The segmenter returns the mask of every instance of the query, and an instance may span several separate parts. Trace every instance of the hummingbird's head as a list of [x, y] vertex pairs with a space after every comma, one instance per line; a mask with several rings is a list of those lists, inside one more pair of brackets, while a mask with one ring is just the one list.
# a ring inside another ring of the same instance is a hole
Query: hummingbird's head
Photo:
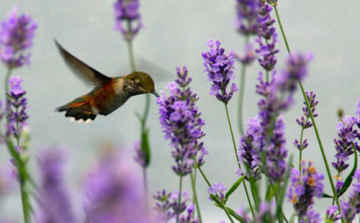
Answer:
[[128, 92], [132, 95], [136, 95], [140, 94], [149, 93], [153, 94], [158, 97], [160, 97], [159, 96], [155, 90], [155, 87], [154, 82], [150, 75], [144, 72], [134, 72], [124, 77], [125, 81], [125, 82], [128, 86]]

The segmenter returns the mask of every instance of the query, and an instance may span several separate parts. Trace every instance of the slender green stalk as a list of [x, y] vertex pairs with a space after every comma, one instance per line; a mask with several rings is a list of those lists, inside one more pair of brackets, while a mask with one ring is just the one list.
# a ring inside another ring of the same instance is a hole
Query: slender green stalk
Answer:
[[[307, 107], [309, 111], [310, 116], [314, 129], [317, 139], [320, 149], [324, 162], [326, 169], [329, 181], [333, 192], [334, 198], [335, 200], [336, 192], [332, 177], [328, 163], [320, 137], [317, 127], [307, 96], [306, 96], [304, 88], [300, 80], [298, 82], [302, 92]], [[288, 53], [291, 54], [290, 48], [284, 31], [282, 26], [281, 21], [276, 5], [272, 6], [274, 7], [276, 15], [282, 34]], [[340, 212], [340, 203], [338, 199], [336, 199], [337, 207], [338, 205], [338, 209]]]
[[200, 213], [200, 208], [197, 196], [196, 188], [195, 183], [195, 177], [193, 173], [191, 173], [190, 176], [192, 188], [194, 197], [194, 201], [196, 208], [199, 220], [200, 223], [202, 223], [201, 212]]
[[132, 30], [131, 23], [128, 19], [127, 21], [127, 30], [128, 28], [127, 33], [128, 31], [127, 37], [127, 41], [129, 57], [131, 68], [133, 73], [134, 72], [137, 70], [136, 67], [134, 58], [134, 54], [133, 47], [131, 39], [131, 32]]
[[5, 98], [8, 97], [6, 96], [9, 91], [9, 86], [8, 81], [11, 75], [12, 69], [9, 68], [5, 77], [4, 83], [5, 87], [4, 90], [5, 88]]
[[[237, 156], [236, 145], [235, 141], [232, 127], [229, 115], [227, 104], [224, 103], [227, 117], [229, 127], [231, 134], [234, 150], [235, 155], [238, 165], [238, 166], [241, 170], [241, 164], [239, 162], [239, 157]], [[250, 208], [253, 215], [254, 217], [254, 212], [250, 198], [245, 181], [244, 183], [243, 183], [247, 198], [249, 205]], [[254, 199], [255, 201], [255, 198]]]
[[[180, 176], [179, 189], [179, 194], [178, 203], [180, 209], [181, 206], [182, 190], [182, 186], [183, 176]], [[179, 219], [179, 210], [177, 210], [176, 217], [176, 223], [178, 223]]]
[[[243, 118], [243, 106], [244, 98], [245, 86], [246, 72], [246, 68], [247, 64], [242, 63], [240, 77], [240, 82], [239, 87], [240, 85], [239, 92], [239, 98], [238, 105], [239, 105], [238, 109], [238, 113], [239, 123], [238, 124], [240, 135], [244, 135]], [[247, 35], [245, 38], [245, 44], [248, 44], [249, 40], [249, 36]]]
[[144, 188], [144, 192], [146, 207], [148, 206], [148, 193], [147, 180], [147, 176], [146, 167], [143, 167], [143, 176]]
[[226, 207], [227, 206], [222, 205], [223, 209], [225, 212], [227, 216], [232, 223], [234, 223], [234, 221], [230, 215]]

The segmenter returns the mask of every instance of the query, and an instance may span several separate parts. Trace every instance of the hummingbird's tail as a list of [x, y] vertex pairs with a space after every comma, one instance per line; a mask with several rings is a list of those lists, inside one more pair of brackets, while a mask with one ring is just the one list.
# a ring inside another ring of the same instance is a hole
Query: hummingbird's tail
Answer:
[[62, 106], [55, 109], [55, 112], [66, 112], [65, 115], [65, 117], [71, 117], [77, 121], [80, 122], [90, 122], [96, 118], [96, 114], [93, 112], [91, 107], [90, 104], [85, 102], [81, 103], [75, 102], [74, 101]]

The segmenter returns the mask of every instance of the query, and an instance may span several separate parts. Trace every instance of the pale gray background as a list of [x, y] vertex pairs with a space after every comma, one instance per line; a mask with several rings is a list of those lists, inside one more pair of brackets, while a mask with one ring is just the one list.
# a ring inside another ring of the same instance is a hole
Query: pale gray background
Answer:
[[[130, 150], [134, 141], [139, 138], [139, 124], [133, 113], [143, 111], [144, 96], [133, 97], [123, 107], [107, 117], [98, 117], [95, 122], [89, 125], [72, 123], [61, 114], [52, 114], [53, 109], [91, 90], [70, 72], [61, 59], [53, 43], [54, 36], [68, 50], [98, 70], [110, 76], [124, 75], [129, 71], [127, 49], [120, 33], [113, 30], [114, 23], [112, 1], [76, 0], [51, 1], [29, 0], [17, 1], [1, 0], [0, 5], [0, 17], [2, 21], [15, 3], [21, 11], [29, 13], [37, 22], [39, 26], [34, 41], [30, 68], [25, 67], [15, 71], [13, 75], [20, 75], [24, 80], [24, 88], [28, 91], [30, 123], [33, 136], [30, 154], [31, 158], [30, 166], [32, 174], [37, 174], [36, 157], [38, 153], [45, 145], [64, 144], [69, 148], [69, 164], [67, 170], [68, 184], [72, 187], [74, 208], [82, 214], [81, 199], [82, 194], [81, 185], [85, 174], [96, 159], [97, 149], [108, 143], [119, 145], [125, 150]], [[233, 49], [238, 52], [242, 50], [243, 38], [235, 32], [233, 22], [235, 15], [235, 1], [184, 0], [180, 1], [147, 0], [141, 2], [141, 12], [146, 29], [141, 30], [134, 43], [135, 52], [174, 74], [176, 66], [187, 66], [193, 79], [192, 88], [201, 98], [197, 104], [206, 122], [204, 129], [207, 135], [204, 139], [206, 146], [210, 153], [203, 168], [212, 182], [222, 182], [228, 187], [236, 180], [233, 150], [222, 104], [208, 94], [210, 86], [203, 71], [201, 52], [208, 50], [206, 43], [209, 38], [220, 39], [227, 51]], [[326, 1], [280, 1], [278, 7], [292, 51], [313, 52], [316, 57], [310, 66], [310, 76], [303, 82], [306, 90], [315, 90], [320, 101], [317, 110], [319, 114], [317, 121], [328, 159], [333, 160], [334, 150], [333, 139], [336, 135], [334, 128], [337, 122], [336, 110], [341, 107], [345, 109], [345, 113], [353, 115], [356, 108], [355, 104], [360, 95], [358, 71], [360, 70], [359, 60], [360, 56], [359, 43], [360, 31], [358, 11], [360, 4], [358, 0], [344, 1], [330, 0]], [[158, 120], [158, 107], [153, 96], [149, 121], [151, 128], [152, 164], [149, 170], [150, 193], [160, 189], [174, 190], [178, 188], [178, 178], [172, 173], [171, 166], [174, 162], [170, 155], [171, 150], [164, 140]], [[248, 72], [247, 79], [244, 121], [256, 115], [257, 110], [256, 103], [259, 98], [254, 92], [259, 65], [255, 64]], [[198, 187], [204, 222], [217, 222], [227, 219], [225, 215], [209, 201], [204, 181], [199, 177]], [[300, 129], [295, 123], [295, 118], [301, 116], [302, 96], [297, 92], [296, 99], [297, 104], [285, 116], [289, 152], [296, 152], [292, 144], [293, 140], [299, 137]], [[7, 196], [0, 208], [0, 216], [22, 221], [17, 185], [11, 195]], [[325, 172], [318, 146], [312, 129], [304, 134], [309, 139], [310, 145], [304, 153], [304, 158], [314, 160], [319, 171]], [[246, 203], [242, 188], [229, 201], [229, 206], [236, 210]], [[158, 92], [162, 90], [175, 76], [164, 77], [153, 70]], [[280, 48], [278, 70], [282, 65], [287, 53], [281, 37], [278, 46]], [[236, 102], [238, 95], [229, 104], [231, 117], [236, 130]], [[6, 148], [1, 146], [1, 162], [7, 162], [9, 158]], [[316, 209], [323, 213], [329, 203], [317, 203]], [[3, 79], [6, 71], [4, 66], [0, 66], [0, 78]], [[238, 76], [240, 70], [237, 62], [235, 72]], [[287, 204], [287, 213], [292, 212], [291, 205]], [[330, 188], [326, 185], [326, 191], [330, 193]], [[236, 142], [240, 138], [236, 132]], [[326, 178], [323, 182], [328, 185]]]

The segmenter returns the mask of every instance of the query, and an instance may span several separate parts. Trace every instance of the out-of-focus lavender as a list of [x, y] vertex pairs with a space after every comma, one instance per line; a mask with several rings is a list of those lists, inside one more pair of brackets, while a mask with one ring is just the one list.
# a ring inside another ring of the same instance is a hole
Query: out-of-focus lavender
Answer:
[[41, 152], [38, 159], [38, 163], [41, 175], [40, 181], [40, 185], [36, 196], [38, 198], [39, 208], [38, 219], [39, 217], [39, 222], [44, 223], [52, 222], [55, 223], [69, 223], [76, 222], [72, 209], [71, 201], [66, 187], [65, 185], [63, 173], [64, 172], [63, 167], [65, 160], [65, 149], [59, 146], [56, 146], [47, 148]]
[[199, 223], [199, 221], [198, 217], [194, 217], [195, 206], [191, 204], [191, 205], [188, 206], [186, 210], [187, 211], [187, 215], [181, 215], [179, 219], [179, 223]]
[[337, 213], [338, 209], [337, 205], [330, 205], [327, 210], [326, 213], [324, 220], [327, 222], [337, 222], [340, 218], [339, 214], [338, 216]]
[[27, 52], [32, 46], [32, 40], [34, 36], [37, 25], [32, 19], [29, 15], [24, 14], [18, 15], [18, 7], [15, 6], [9, 14], [8, 19], [3, 21], [0, 28], [0, 59], [6, 64], [8, 68], [13, 68], [20, 67], [25, 64], [30, 64], [30, 58], [31, 54]]
[[177, 165], [173, 167], [174, 172], [180, 176], [184, 176], [191, 173], [193, 165], [200, 166], [204, 164], [204, 156], [208, 153], [205, 148], [203, 143], [198, 140], [205, 135], [202, 131], [202, 126], [206, 123], [200, 117], [201, 114], [195, 105], [195, 102], [199, 99], [197, 95], [191, 91], [190, 87], [188, 87], [191, 82], [191, 78], [188, 75], [188, 71], [186, 67], [181, 68], [183, 69], [177, 68], [177, 72], [178, 78], [168, 84], [167, 89], [171, 92], [168, 98], [162, 90], [161, 95], [157, 100], [157, 104], [159, 105], [160, 122], [165, 136], [165, 140], [171, 140], [170, 146], [174, 148], [172, 155], [175, 159]]
[[[156, 201], [156, 203], [154, 209], [156, 212], [157, 216], [156, 216], [159, 221], [163, 222], [167, 222], [176, 217], [177, 213], [180, 214], [184, 212], [187, 208], [187, 203], [190, 201], [188, 192], [184, 191], [182, 194], [182, 200], [180, 205], [178, 202], [179, 192], [177, 191], [172, 192], [174, 193], [167, 193], [166, 190], [161, 190], [163, 191], [158, 191], [156, 195], [153, 195], [153, 197]], [[181, 216], [186, 220], [187, 216]]]
[[[208, 191], [209, 195], [211, 194], [219, 198], [219, 200], [223, 202], [224, 200], [225, 202], [225, 196], [224, 192], [227, 190], [223, 184], [221, 183], [214, 183], [212, 187], [208, 188]], [[211, 199], [213, 198], [209, 197], [210, 200], [213, 200]]]
[[243, 219], [245, 223], [255, 223], [272, 222], [274, 218], [274, 211], [272, 207], [274, 207], [277, 205], [273, 202], [268, 203], [266, 202], [261, 202], [258, 209], [255, 214], [255, 215], [253, 219], [248, 215], [243, 207], [242, 206], [238, 212], [239, 214]]
[[139, 9], [140, 5], [139, 0], [116, 0], [116, 1], [113, 5], [114, 9], [115, 23], [115, 30], [116, 30], [120, 31], [123, 35], [125, 39], [125, 40], [129, 42], [133, 40], [135, 36], [143, 26], [140, 13], [139, 14]]
[[249, 44], [246, 44], [244, 47], [244, 51], [246, 51], [242, 54], [240, 54], [234, 53], [234, 58], [241, 62], [241, 63], [245, 65], [249, 65], [255, 60], [256, 56], [255, 52], [253, 48], [253, 45]]
[[27, 124], [26, 120], [29, 118], [26, 112], [28, 100], [25, 96], [26, 92], [27, 91], [23, 90], [21, 84], [23, 81], [20, 77], [14, 76], [9, 78], [9, 83], [11, 86], [10, 91], [8, 96], [10, 100], [9, 99], [10, 106], [8, 106], [9, 111], [7, 113], [7, 136], [14, 136], [18, 140], [23, 129]]
[[217, 41], [210, 39], [207, 44], [211, 49], [207, 52], [203, 52], [202, 56], [204, 60], [204, 65], [205, 69], [204, 71], [208, 77], [207, 81], [212, 82], [211, 92], [210, 90], [210, 95], [215, 95], [218, 100], [224, 102], [226, 105], [232, 97], [234, 93], [238, 91], [238, 88], [235, 83], [232, 83], [231, 88], [229, 93], [227, 92], [227, 88], [230, 82], [230, 80], [236, 78], [233, 74], [234, 64], [233, 53], [232, 49], [228, 55], [225, 54], [225, 49], [220, 48], [221, 42], [217, 40]]
[[[13, 170], [9, 167], [11, 166], [4, 165], [0, 165], [0, 199], [4, 196], [5, 196], [15, 187], [14, 182], [15, 184], [15, 177], [13, 173]], [[0, 203], [0, 207], [1, 209], [1, 205]]]
[[255, 42], [259, 43], [259, 47], [255, 51], [258, 56], [258, 60], [261, 66], [267, 71], [273, 70], [277, 62], [277, 58], [274, 56], [280, 51], [274, 47], [278, 41], [277, 39], [278, 35], [274, 26], [275, 20], [271, 18], [270, 12], [272, 11], [272, 7], [264, 1], [260, 1], [259, 14], [258, 21], [259, 29], [258, 33], [259, 35]]
[[[315, 167], [314, 167], [312, 162], [308, 162], [307, 168], [306, 163], [304, 160], [301, 162], [302, 170], [301, 174], [296, 168], [292, 168], [290, 174], [290, 186], [288, 191], [287, 196], [290, 202], [293, 203], [295, 211], [302, 220], [307, 217], [308, 212], [312, 209], [310, 209], [314, 203], [314, 197], [321, 198], [323, 194], [323, 190], [324, 186], [322, 182], [324, 176], [316, 171]], [[313, 211], [311, 211], [310, 216], [314, 215]]]
[[140, 143], [141, 143], [140, 141], [136, 141], [134, 144], [134, 149], [136, 153], [134, 159], [141, 167], [145, 168], [146, 166], [146, 159], [145, 154], [143, 150], [141, 150]]
[[151, 222], [150, 217], [148, 214], [146, 204], [144, 201], [143, 185], [141, 177], [141, 173], [135, 164], [126, 154], [113, 152], [105, 155], [98, 165], [88, 176], [85, 183], [85, 193], [86, 197], [84, 201], [84, 207], [86, 215], [86, 219], [85, 222], [90, 223], [104, 222], [113, 223], [133, 223], [131, 222], [147, 223]]
[[354, 183], [348, 197], [348, 201], [342, 201], [341, 204], [341, 218], [346, 222], [352, 222], [357, 214], [360, 213], [360, 169], [357, 169], [353, 177], [357, 180], [357, 183]]
[[235, 21], [235, 26], [238, 32], [243, 35], [255, 35], [258, 33], [259, 29], [258, 18], [259, 0], [237, 0], [236, 3], [236, 7], [237, 17]]

